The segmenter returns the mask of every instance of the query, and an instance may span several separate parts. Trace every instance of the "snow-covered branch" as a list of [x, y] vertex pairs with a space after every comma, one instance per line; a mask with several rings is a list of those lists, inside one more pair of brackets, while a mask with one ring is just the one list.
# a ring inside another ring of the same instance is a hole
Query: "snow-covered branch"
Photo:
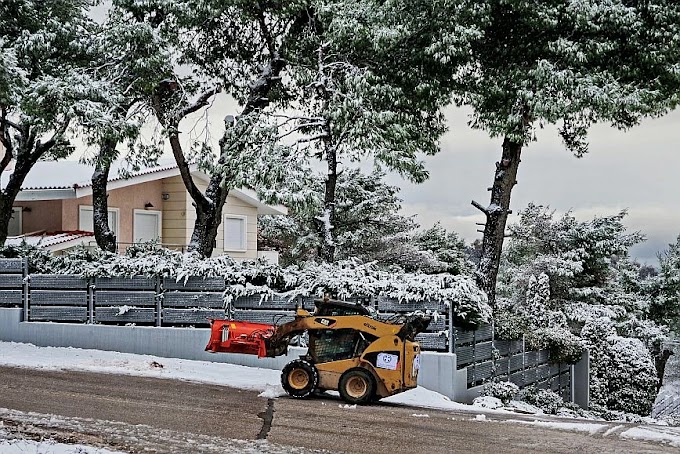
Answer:
[[217, 86], [203, 93], [199, 97], [195, 102], [188, 106], [180, 110], [175, 117], [175, 121], [178, 123], [184, 118], [189, 115], [208, 105], [211, 97], [222, 91], [221, 85], [217, 85]]

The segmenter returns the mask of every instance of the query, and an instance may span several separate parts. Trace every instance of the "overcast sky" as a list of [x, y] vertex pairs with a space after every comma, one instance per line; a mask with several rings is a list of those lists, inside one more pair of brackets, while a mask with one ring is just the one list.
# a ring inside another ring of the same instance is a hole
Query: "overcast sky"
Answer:
[[[631, 253], [641, 261], [655, 264], [657, 252], [666, 249], [680, 233], [680, 110], [665, 117], [647, 120], [637, 127], [625, 132], [603, 125], [592, 128], [590, 135], [590, 152], [580, 160], [565, 150], [555, 128], [550, 127], [538, 132], [538, 141], [524, 149], [510, 208], [516, 213], [530, 202], [547, 205], [561, 213], [571, 210], [577, 218], [585, 220], [597, 215], [612, 215], [627, 207], [629, 214], [625, 222], [630, 229], [642, 231], [649, 240], [635, 247]], [[446, 111], [450, 129], [441, 142], [442, 151], [436, 156], [425, 158], [431, 179], [417, 186], [391, 176], [390, 182], [402, 188], [404, 214], [416, 214], [422, 227], [428, 227], [438, 220], [446, 227], [455, 230], [468, 241], [481, 237], [474, 222], [484, 221], [483, 215], [469, 203], [473, 199], [487, 206], [491, 197], [486, 189], [492, 184], [494, 164], [500, 157], [502, 139], [489, 139], [485, 132], [470, 129], [467, 124], [469, 110], [451, 108]], [[514, 213], [508, 220], [512, 222], [518, 218]]]

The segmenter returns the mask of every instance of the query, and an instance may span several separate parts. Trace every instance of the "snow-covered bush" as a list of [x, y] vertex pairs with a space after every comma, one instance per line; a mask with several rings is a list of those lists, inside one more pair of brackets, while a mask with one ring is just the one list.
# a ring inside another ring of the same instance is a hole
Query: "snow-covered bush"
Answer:
[[455, 320], [462, 324], [475, 325], [491, 321], [491, 311], [485, 293], [481, 291], [470, 277], [458, 275], [442, 274], [433, 275], [398, 271], [391, 272], [380, 268], [374, 263], [363, 263], [357, 260], [346, 260], [333, 264], [309, 262], [303, 267], [292, 266], [283, 268], [263, 260], [237, 262], [226, 256], [204, 259], [195, 253], [184, 253], [159, 247], [156, 243], [127, 249], [124, 255], [80, 248], [75, 249], [61, 256], [44, 256], [34, 252], [44, 263], [40, 272], [63, 274], [78, 274], [87, 277], [126, 277], [140, 275], [150, 277], [172, 277], [179, 281], [195, 276], [204, 277], [224, 277], [227, 288], [225, 294], [225, 301], [244, 295], [283, 293], [292, 298], [298, 295], [322, 297], [326, 295], [342, 299], [352, 296], [382, 296], [405, 302], [438, 301], [451, 308]]
[[539, 408], [545, 413], [550, 414], [557, 414], [558, 411], [565, 406], [563, 399], [560, 395], [551, 390], [537, 388], [532, 386], [521, 389], [517, 395], [517, 399], [521, 401], [526, 402]]
[[564, 313], [550, 309], [550, 280], [546, 273], [541, 273], [537, 278], [533, 275], [529, 277], [525, 298], [514, 300], [500, 299], [496, 316], [496, 334], [499, 338], [509, 340], [524, 337], [529, 348], [535, 350], [546, 349], [550, 351], [550, 359], [554, 362], [574, 363], [580, 359], [583, 351], [583, 345], [580, 339], [570, 332]]
[[609, 409], [640, 414], [649, 414], [656, 395], [658, 381], [653, 359], [649, 351], [639, 339], [622, 337], [616, 334], [616, 330], [613, 322], [606, 317], [586, 322], [581, 334], [590, 352], [591, 361], [590, 374], [590, 395], [592, 403]]
[[498, 306], [495, 314], [496, 334], [502, 338], [516, 338], [523, 333], [530, 348], [549, 348], [552, 360], [572, 362], [578, 359], [584, 346], [590, 350], [591, 400], [596, 407], [648, 413], [656, 393], [653, 354], [659, 359], [659, 346], [668, 333], [668, 314], [673, 312], [673, 305], [667, 302], [659, 307], [662, 288], [652, 274], [628, 257], [629, 248], [644, 239], [639, 232], [628, 233], [623, 222], [625, 211], [612, 216], [597, 217], [589, 221], [579, 221], [570, 212], [558, 218], [548, 208], [533, 204], [520, 213], [520, 223], [509, 227], [512, 235], [504, 252], [498, 285]]
[[581, 358], [583, 351], [583, 342], [579, 337], [571, 333], [568, 329], [561, 327], [547, 327], [543, 328], [535, 328], [525, 335], [525, 339], [530, 349], [535, 350], [540, 350], [544, 349], [549, 350], [551, 362], [574, 364]]
[[518, 393], [521, 389], [515, 384], [508, 381], [494, 381], [484, 385], [481, 392], [481, 396], [487, 396], [499, 399], [505, 404], [511, 401]]
[[50, 268], [53, 256], [50, 252], [38, 246], [30, 245], [23, 241], [21, 244], [15, 246], [13, 245], [6, 245], [0, 248], [0, 257], [5, 258], [28, 258], [28, 271], [31, 273], [47, 273]]

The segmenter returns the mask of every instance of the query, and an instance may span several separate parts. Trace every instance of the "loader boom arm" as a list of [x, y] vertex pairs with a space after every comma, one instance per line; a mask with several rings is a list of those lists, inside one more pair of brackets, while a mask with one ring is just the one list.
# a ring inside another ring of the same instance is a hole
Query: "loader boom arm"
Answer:
[[303, 309], [297, 308], [294, 320], [277, 326], [265, 324], [224, 320], [211, 320], [211, 339], [206, 347], [208, 351], [252, 354], [256, 354], [260, 357], [274, 357], [286, 354], [288, 346], [292, 338], [307, 331], [318, 330], [352, 329], [369, 334], [374, 337], [396, 336], [404, 340], [413, 341], [416, 335], [425, 330], [430, 321], [430, 317], [422, 314], [416, 314], [406, 317], [399, 323], [389, 323], [374, 319], [366, 315], [328, 315], [323, 311], [318, 310], [313, 314]]

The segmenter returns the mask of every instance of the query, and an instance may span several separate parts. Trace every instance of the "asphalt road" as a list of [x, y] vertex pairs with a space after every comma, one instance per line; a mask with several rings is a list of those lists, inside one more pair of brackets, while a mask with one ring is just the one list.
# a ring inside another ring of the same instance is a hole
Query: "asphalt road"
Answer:
[[258, 397], [258, 393], [219, 386], [169, 380], [67, 371], [60, 372], [0, 367], [0, 424], [6, 431], [35, 439], [47, 437], [71, 443], [82, 443], [128, 452], [184, 453], [189, 452], [256, 452], [270, 453], [322, 451], [361, 453], [449, 453], [462, 452], [479, 454], [544, 453], [650, 453], [677, 452], [677, 449], [655, 443], [621, 439], [617, 435], [632, 426], [612, 424], [594, 434], [550, 429], [520, 423], [516, 420], [530, 421], [535, 418], [487, 416], [485, 421], [476, 420], [474, 415], [381, 404], [352, 408], [333, 397], [296, 400], [284, 397], [273, 399]]

